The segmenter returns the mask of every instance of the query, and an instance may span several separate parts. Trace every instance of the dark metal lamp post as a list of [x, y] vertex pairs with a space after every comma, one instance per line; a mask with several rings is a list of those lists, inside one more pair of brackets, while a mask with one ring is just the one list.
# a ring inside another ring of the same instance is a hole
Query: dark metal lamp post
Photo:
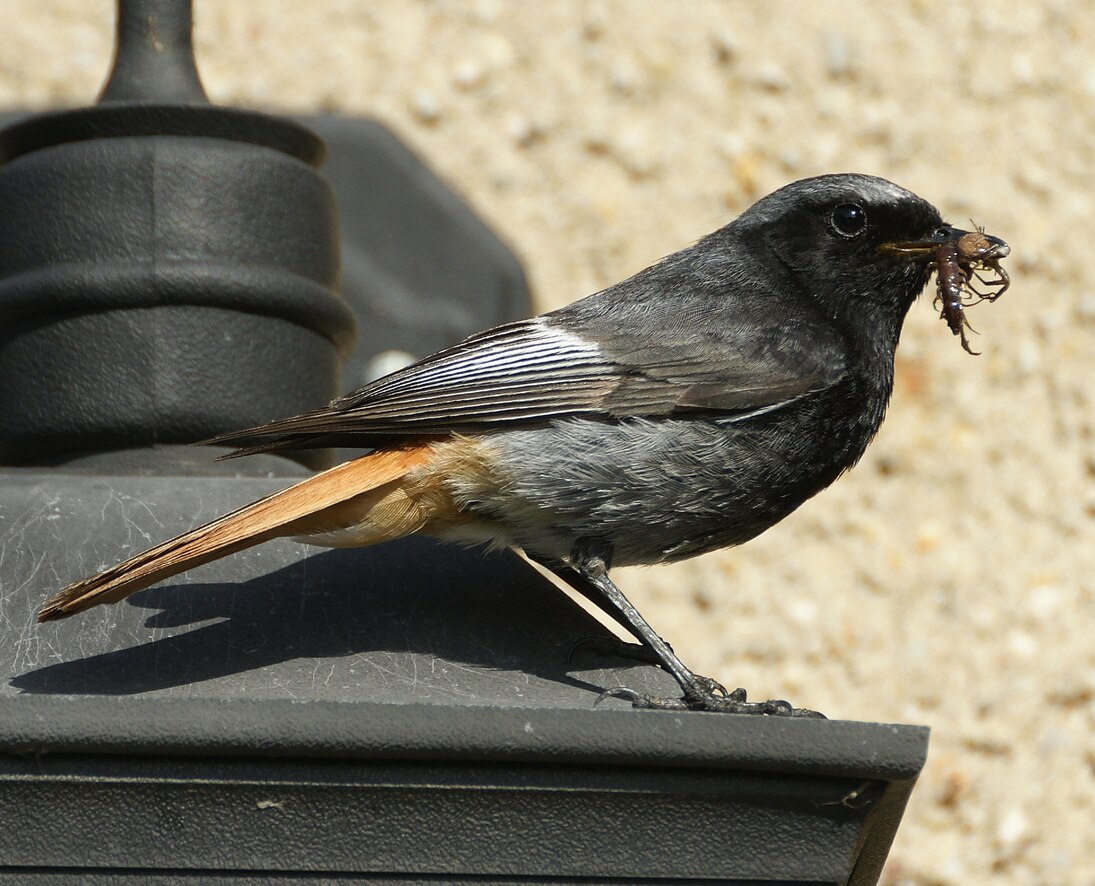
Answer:
[[[0, 715], [0, 882], [281, 882], [665, 882], [875, 883], [926, 752], [927, 729], [894, 725], [635, 711], [614, 698], [593, 709], [599, 691], [618, 682], [656, 693], [676, 690], [659, 669], [584, 654], [579, 640], [605, 631], [513, 555], [481, 555], [413, 539], [372, 550], [314, 553], [290, 543], [265, 545], [64, 623], [36, 626], [34, 610], [58, 585], [282, 485], [305, 467], [274, 455], [224, 464], [187, 442], [312, 407], [361, 382], [381, 349], [422, 355], [480, 328], [530, 312], [523, 276], [511, 253], [389, 133], [372, 121], [316, 119], [307, 124], [208, 104], [193, 65], [189, 0], [120, 0], [116, 66], [97, 106], [28, 117], [0, 132]], [[325, 145], [310, 129], [321, 131], [331, 150], [327, 179], [319, 172]]]

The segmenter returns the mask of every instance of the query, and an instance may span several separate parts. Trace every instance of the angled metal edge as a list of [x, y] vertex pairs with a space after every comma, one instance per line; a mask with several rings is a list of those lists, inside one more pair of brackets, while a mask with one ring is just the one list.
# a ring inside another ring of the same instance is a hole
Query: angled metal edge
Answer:
[[928, 727], [847, 721], [803, 720], [690, 712], [506, 709], [486, 707], [455, 708], [437, 705], [189, 699], [145, 699], [126, 697], [30, 697], [4, 698], [0, 704], [0, 753], [23, 754], [62, 753], [343, 758], [348, 759], [477, 761], [698, 767], [899, 780], [915, 779], [927, 758]]

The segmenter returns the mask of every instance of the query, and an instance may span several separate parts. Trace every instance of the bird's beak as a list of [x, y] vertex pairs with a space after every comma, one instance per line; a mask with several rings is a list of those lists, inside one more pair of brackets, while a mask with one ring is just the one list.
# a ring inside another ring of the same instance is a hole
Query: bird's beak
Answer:
[[[934, 258], [941, 247], [951, 245], [959, 249], [959, 254], [968, 259], [1002, 259], [1009, 254], [1010, 248], [1006, 242], [1001, 239], [980, 231], [972, 232], [945, 225], [938, 228], [922, 240], [910, 241], [893, 241], [884, 243], [879, 246], [878, 251], [887, 254], [908, 259], [912, 261]], [[976, 256], [972, 253], [966, 256], [966, 244], [970, 244], [970, 249], [976, 241]]]

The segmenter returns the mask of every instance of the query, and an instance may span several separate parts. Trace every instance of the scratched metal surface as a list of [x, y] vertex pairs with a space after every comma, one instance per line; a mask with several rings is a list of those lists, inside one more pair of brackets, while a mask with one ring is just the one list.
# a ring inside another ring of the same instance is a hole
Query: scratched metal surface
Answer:
[[[26, 694], [325, 700], [590, 709], [602, 688], [621, 685], [672, 694], [675, 685], [660, 670], [583, 651], [579, 640], [607, 632], [533, 569], [511, 553], [485, 554], [416, 538], [367, 550], [322, 550], [284, 541], [272, 542], [180, 575], [115, 605], [101, 607], [60, 622], [38, 625], [33, 615], [43, 600], [64, 584], [288, 483], [284, 480], [213, 477], [96, 477], [13, 470], [0, 476], [0, 697]], [[609, 699], [607, 707], [627, 707], [624, 702]]]
[[[361, 551], [317, 551], [287, 542], [269, 543], [59, 623], [37, 625], [34, 611], [59, 585], [287, 483], [287, 479], [102, 476], [12, 470], [0, 474], [0, 823], [6, 823], [0, 868], [64, 871], [76, 860], [92, 869], [134, 875], [134, 865], [159, 882], [185, 882], [220, 871], [391, 870], [403, 877], [425, 870], [509, 881], [515, 875], [672, 876], [687, 872], [707, 881], [773, 876], [790, 881], [875, 883], [926, 750], [927, 730], [879, 724], [634, 711], [615, 698], [592, 710], [601, 688], [623, 684], [664, 694], [676, 689], [660, 669], [573, 653], [577, 641], [606, 631], [513, 554], [483, 554], [415, 539]], [[735, 852], [704, 852], [719, 833], [734, 835]], [[598, 829], [611, 852], [590, 852], [589, 835]]]

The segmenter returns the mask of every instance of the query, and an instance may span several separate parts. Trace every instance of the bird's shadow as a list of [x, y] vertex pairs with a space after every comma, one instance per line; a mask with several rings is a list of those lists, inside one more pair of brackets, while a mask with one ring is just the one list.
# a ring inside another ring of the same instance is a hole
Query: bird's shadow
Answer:
[[[406, 681], [423, 686], [422, 662], [452, 662], [467, 667], [461, 677], [465, 684], [498, 679], [490, 675], [513, 670], [589, 691], [598, 688], [569, 676], [574, 648], [585, 637], [609, 635], [606, 630], [527, 564], [510, 553], [486, 554], [435, 545], [423, 540], [411, 539], [364, 551], [343, 549], [306, 557], [249, 581], [159, 586], [134, 595], [127, 606], [106, 608], [117, 615], [106, 632], [138, 644], [33, 669], [13, 677], [10, 684], [20, 692], [60, 694], [134, 694], [230, 678], [275, 665], [283, 689], [308, 695], [315, 687], [317, 658], [332, 663], [324, 672], [325, 698], [341, 689], [359, 696], [362, 679], [347, 662], [365, 654], [386, 676], [371, 691], [405, 698]], [[151, 630], [161, 635], [143, 644], [139, 640]], [[141, 623], [139, 610], [159, 610]], [[607, 667], [602, 660], [590, 666]]]

